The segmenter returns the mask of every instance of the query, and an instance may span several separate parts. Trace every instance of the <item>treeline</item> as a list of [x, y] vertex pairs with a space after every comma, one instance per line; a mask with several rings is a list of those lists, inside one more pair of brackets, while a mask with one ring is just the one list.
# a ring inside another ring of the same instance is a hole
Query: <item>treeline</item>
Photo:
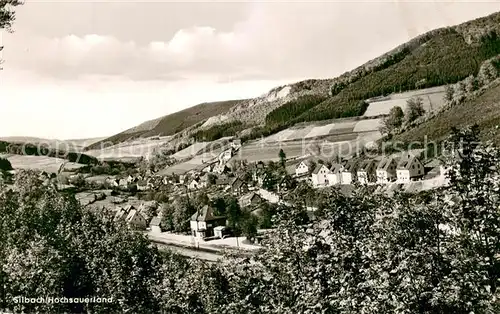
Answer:
[[280, 107], [272, 111], [266, 116], [265, 121], [266, 125], [273, 127], [273, 126], [288, 125], [297, 117], [303, 113], [311, 109], [325, 100], [328, 97], [317, 95], [305, 95], [286, 103]]
[[122, 174], [126, 172], [129, 173], [137, 172], [135, 163], [130, 163], [119, 161], [106, 161], [98, 164], [87, 165], [79, 168], [74, 171], [77, 173], [89, 173], [93, 175], [117, 175]]
[[42, 156], [58, 158], [65, 159], [71, 162], [82, 164], [93, 165], [98, 164], [98, 159], [92, 156], [87, 155], [79, 152], [66, 152], [61, 150], [57, 150], [46, 145], [38, 145], [26, 143], [27, 144], [15, 143], [11, 143], [0, 141], [0, 153], [34, 156]]
[[235, 136], [237, 133], [245, 128], [245, 125], [240, 121], [234, 121], [218, 125], [215, 125], [209, 128], [200, 130], [192, 134], [191, 137], [196, 141], [214, 141], [224, 137]]

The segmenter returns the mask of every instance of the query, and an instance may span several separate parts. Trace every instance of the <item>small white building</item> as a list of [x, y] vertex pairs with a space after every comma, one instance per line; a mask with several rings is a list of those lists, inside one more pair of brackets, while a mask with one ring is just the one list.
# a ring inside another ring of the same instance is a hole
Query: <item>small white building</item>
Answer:
[[342, 184], [342, 174], [343, 166], [340, 164], [333, 164], [331, 168], [330, 167], [330, 172], [327, 177], [329, 185], [335, 185]]
[[162, 232], [160, 227], [161, 219], [160, 217], [153, 217], [150, 223], [150, 228], [151, 232], [156, 233], [160, 233]]
[[379, 163], [377, 167], [376, 176], [377, 174], [377, 183], [381, 184], [385, 184], [396, 180], [397, 176], [396, 169], [398, 164], [396, 159], [392, 157], [384, 157]]
[[305, 161], [303, 161], [297, 165], [295, 171], [296, 176], [298, 177], [309, 173], [309, 167]]
[[397, 183], [408, 183], [411, 181], [423, 176], [425, 175], [424, 167], [418, 158], [417, 158], [411, 154], [407, 154], [402, 157], [397, 166], [396, 172], [397, 174]]
[[326, 165], [318, 165], [312, 174], [312, 179], [313, 185], [317, 187], [320, 186], [324, 186], [329, 184], [328, 181], [328, 176], [330, 172], [330, 171]]
[[357, 170], [357, 178], [359, 183], [364, 184], [372, 183], [376, 181], [376, 170], [377, 164], [375, 160], [363, 160], [365, 161], [361, 162], [359, 167]]

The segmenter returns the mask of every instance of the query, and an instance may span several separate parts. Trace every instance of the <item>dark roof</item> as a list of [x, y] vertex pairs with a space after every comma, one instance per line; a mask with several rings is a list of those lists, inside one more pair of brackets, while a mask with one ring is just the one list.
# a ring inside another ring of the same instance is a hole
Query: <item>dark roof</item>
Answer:
[[339, 164], [332, 164], [331, 168], [330, 169], [331, 172], [335, 174], [336, 173], [338, 173], [342, 171], [343, 165]]
[[361, 163], [359, 168], [358, 171], [367, 171], [369, 167], [373, 165], [375, 162], [376, 161], [369, 159], [371, 160], [365, 160]]
[[377, 169], [387, 170], [389, 166], [390, 166], [392, 162], [395, 162], [397, 165], [397, 159], [393, 157], [384, 157], [379, 163]]
[[223, 216], [215, 216], [213, 209], [211, 206], [205, 205], [204, 207], [199, 210], [194, 214], [191, 217], [191, 221], [199, 221], [197, 222], [204, 221], [210, 221], [222, 219], [226, 218]]
[[345, 165], [344, 166], [344, 172], [352, 172], [356, 171], [357, 167], [358, 167], [359, 161], [358, 159], [352, 159], [348, 161], [347, 161]]
[[416, 157], [409, 155], [411, 156], [406, 156], [400, 160], [397, 166], [397, 169], [401, 170], [405, 170], [408, 169], [408, 168]]
[[321, 169], [321, 168], [326, 167], [327, 171], [329, 169], [325, 166], [327, 165], [322, 164], [318, 164], [313, 172], [313, 174], [318, 174]]

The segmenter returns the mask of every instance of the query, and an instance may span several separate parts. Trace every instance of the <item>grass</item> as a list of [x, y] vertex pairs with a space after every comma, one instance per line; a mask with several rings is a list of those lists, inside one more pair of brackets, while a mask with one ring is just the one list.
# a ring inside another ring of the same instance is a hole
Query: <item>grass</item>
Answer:
[[469, 100], [446, 111], [442, 112], [433, 118], [414, 128], [398, 135], [394, 136], [393, 140], [401, 141], [408, 143], [414, 141], [423, 141], [426, 136], [429, 141], [440, 141], [449, 135], [452, 127], [462, 128], [472, 124], [477, 123], [482, 131], [481, 134], [483, 140], [492, 140], [495, 144], [500, 145], [500, 133], [496, 128], [500, 123], [500, 107], [499, 103], [500, 97], [500, 82], [498, 82], [475, 99]]

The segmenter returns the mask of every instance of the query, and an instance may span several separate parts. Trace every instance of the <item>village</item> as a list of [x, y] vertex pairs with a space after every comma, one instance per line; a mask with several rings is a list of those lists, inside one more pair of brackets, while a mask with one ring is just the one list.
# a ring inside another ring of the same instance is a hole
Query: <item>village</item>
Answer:
[[[230, 146], [215, 158], [185, 173], [173, 173], [169, 167], [156, 172], [139, 166], [133, 166], [116, 175], [93, 175], [89, 173], [77, 173], [41, 174], [47, 176], [47, 181], [58, 185], [58, 189], [74, 191], [82, 205], [110, 213], [115, 221], [121, 221], [137, 232], [145, 232], [151, 241], [161, 244], [218, 251], [224, 248], [259, 249], [259, 241], [266, 230], [273, 227], [268, 221], [279, 205], [287, 206], [299, 185], [305, 185], [313, 189], [338, 188], [344, 193], [350, 194], [358, 185], [376, 186], [376, 192], [393, 193], [398, 190], [404, 192], [413, 193], [446, 185], [445, 168], [438, 159], [425, 159], [424, 150], [415, 150], [389, 155], [369, 157], [364, 154], [354, 154], [348, 158], [323, 159], [318, 156], [286, 159], [286, 152], [282, 151], [275, 161], [249, 163], [236, 157], [241, 146], [239, 140], [232, 140]], [[239, 215], [247, 217], [245, 221], [231, 222], [226, 212], [218, 210], [214, 203], [222, 199], [233, 199], [238, 201]], [[179, 216], [176, 223], [170, 223], [170, 228], [165, 224], [173, 218], [165, 216]], [[315, 210], [314, 200], [306, 208], [313, 214]], [[182, 209], [182, 202], [190, 204], [189, 209]], [[201, 202], [195, 201], [201, 197], [207, 198]]]

